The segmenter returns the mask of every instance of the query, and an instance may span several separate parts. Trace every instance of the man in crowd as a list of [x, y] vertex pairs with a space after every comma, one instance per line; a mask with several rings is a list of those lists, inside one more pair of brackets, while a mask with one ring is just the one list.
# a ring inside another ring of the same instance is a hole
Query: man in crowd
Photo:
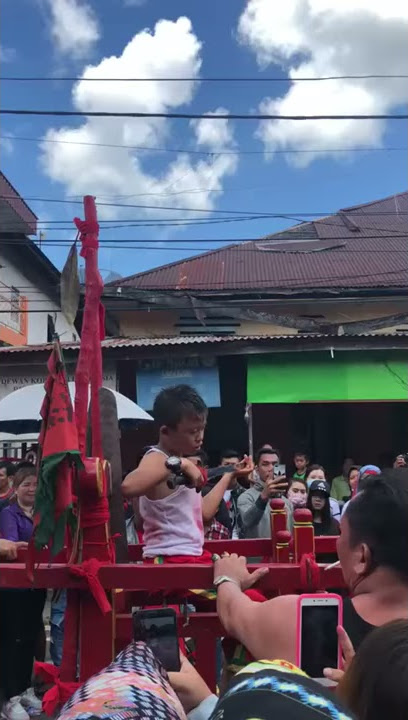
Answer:
[[293, 461], [296, 469], [292, 477], [298, 480], [304, 480], [306, 475], [307, 467], [309, 463], [309, 458], [307, 454], [301, 451], [295, 452]]
[[341, 502], [346, 498], [350, 498], [351, 492], [348, 480], [348, 474], [351, 467], [355, 464], [353, 458], [346, 458], [344, 461], [341, 475], [337, 476], [332, 480], [331, 489], [331, 498]]
[[238, 497], [238, 509], [240, 514], [244, 536], [248, 538], [271, 538], [270, 521], [270, 500], [286, 491], [287, 487], [285, 476], [274, 477], [274, 468], [279, 462], [279, 451], [263, 447], [257, 454], [256, 463], [257, 479], [253, 486]]
[[[337, 541], [337, 550], [345, 582], [352, 597], [344, 598], [343, 625], [356, 650], [365, 637], [373, 628], [395, 620], [408, 618], [408, 480], [408, 469], [388, 470], [382, 474], [368, 477], [364, 489], [350, 503], [341, 521], [341, 534]], [[217, 590], [217, 611], [227, 633], [241, 642], [255, 658], [277, 657], [296, 662], [296, 619], [298, 595], [282, 595], [261, 604], [253, 602], [243, 593], [270, 570], [264, 568], [256, 570], [252, 575], [248, 572], [245, 559], [234, 555], [215, 562], [215, 580], [220, 579]]]

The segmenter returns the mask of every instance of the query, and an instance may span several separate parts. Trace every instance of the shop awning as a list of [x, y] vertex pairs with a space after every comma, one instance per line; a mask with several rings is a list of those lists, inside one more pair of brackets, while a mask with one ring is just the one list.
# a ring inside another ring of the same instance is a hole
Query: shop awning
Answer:
[[249, 358], [248, 363], [247, 390], [247, 403], [286, 403], [408, 400], [408, 352], [388, 353], [359, 352], [335, 353], [333, 359], [329, 353], [276, 354]]

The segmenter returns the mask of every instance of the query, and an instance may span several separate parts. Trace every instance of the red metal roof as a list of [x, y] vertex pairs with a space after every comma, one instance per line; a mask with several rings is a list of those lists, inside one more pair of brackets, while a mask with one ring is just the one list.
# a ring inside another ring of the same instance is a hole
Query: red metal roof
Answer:
[[28, 235], [33, 235], [37, 233], [37, 217], [2, 172], [0, 172], [0, 228], [2, 233], [22, 233]]
[[254, 289], [275, 290], [289, 289], [397, 287], [408, 285], [408, 191], [381, 200], [341, 210], [334, 215], [298, 225], [291, 229], [262, 238], [258, 241], [232, 245], [115, 281], [111, 285], [145, 290], [246, 291]]

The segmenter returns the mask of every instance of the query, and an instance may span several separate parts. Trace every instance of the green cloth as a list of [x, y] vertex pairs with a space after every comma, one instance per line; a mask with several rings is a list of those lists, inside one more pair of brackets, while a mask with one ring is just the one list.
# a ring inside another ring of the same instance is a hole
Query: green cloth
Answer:
[[306, 470], [302, 473], [295, 472], [292, 476], [293, 479], [302, 480], [304, 480], [306, 475]]
[[330, 496], [338, 501], [343, 501], [344, 498], [350, 498], [351, 494], [350, 486], [343, 476], [343, 474], [334, 478], [332, 482]]
[[247, 389], [247, 402], [252, 403], [279, 403], [408, 400], [408, 353], [404, 351], [370, 352], [335, 352], [333, 359], [328, 352], [292, 353], [281, 353], [251, 357], [248, 360]]

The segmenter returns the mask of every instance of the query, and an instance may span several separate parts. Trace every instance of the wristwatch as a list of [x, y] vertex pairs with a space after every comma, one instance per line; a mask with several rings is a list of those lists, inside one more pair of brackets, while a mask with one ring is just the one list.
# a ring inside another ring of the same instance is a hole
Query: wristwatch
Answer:
[[181, 472], [181, 459], [175, 456], [171, 456], [166, 459], [165, 464], [166, 468], [172, 472], [176, 475], [179, 475]]
[[213, 582], [214, 587], [217, 588], [221, 585], [225, 583], [231, 583], [235, 585], [241, 589], [240, 583], [236, 580], [226, 575], [222, 575], [215, 578]]

